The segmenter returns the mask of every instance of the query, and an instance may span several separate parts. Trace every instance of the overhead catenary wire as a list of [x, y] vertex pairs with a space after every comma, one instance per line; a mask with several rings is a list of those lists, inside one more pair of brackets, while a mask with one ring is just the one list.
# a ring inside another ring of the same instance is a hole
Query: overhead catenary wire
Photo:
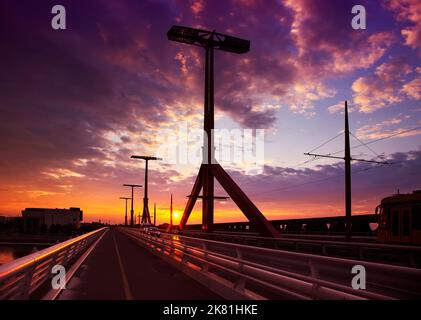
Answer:
[[[392, 138], [409, 132], [421, 129], [421, 126], [420, 126], [404, 130], [400, 132], [396, 133], [383, 137], [367, 142], [363, 145], [360, 145], [352, 147], [351, 146], [351, 150], [354, 149], [359, 148], [365, 145], [365, 146], [370, 145], [374, 143]], [[328, 155], [334, 155], [340, 153], [344, 151], [344, 149], [342, 149], [342, 150], [331, 153]]]
[[[392, 138], [406, 133], [421, 129], [421, 126], [408, 129], [383, 137], [367, 142], [363, 142], [351, 133], [353, 137], [357, 139], [361, 144], [361, 145], [356, 146], [350, 148], [354, 149], [373, 144], [374, 143]], [[295, 169], [309, 163], [314, 162], [322, 157], [313, 156], [311, 159], [301, 162], [296, 165], [288, 168]], [[342, 131], [341, 133], [321, 144], [317, 147], [310, 152], [312, 152], [322, 147], [328, 143], [334, 140], [338, 137], [344, 133]], [[243, 187], [253, 183], [256, 183], [262, 180], [267, 178], [263, 175], [257, 179], [243, 184]], [[342, 150], [331, 153], [326, 154], [328, 155], [335, 155], [344, 151], [345, 150]], [[385, 156], [379, 155], [372, 150], [379, 158], [383, 158]], [[389, 164], [400, 163], [395, 161]], [[330, 177], [326, 179], [333, 179]], [[255, 195], [251, 194], [250, 197]], [[377, 167], [372, 167], [375, 168]]]
[[[402, 134], [416, 130], [421, 128], [421, 126], [417, 127], [406, 130], [384, 137], [365, 143], [358, 138], [350, 132], [353, 137], [361, 143], [361, 145], [351, 148], [352, 149], [363, 146], [367, 147], [368, 149], [376, 155], [376, 157], [382, 157], [371, 148], [367, 145], [373, 143], [391, 138]], [[278, 188], [255, 194], [251, 195], [253, 196], [270, 193], [276, 191], [287, 190], [291, 188], [295, 188], [301, 186], [324, 181], [337, 178], [343, 175], [337, 175], [337, 176], [320, 179], [288, 187], [282, 188]], [[344, 150], [337, 152], [324, 155], [310, 154], [314, 151], [320, 148], [328, 143], [332, 141], [342, 134], [342, 132], [336, 136], [323, 143], [306, 154], [315, 157], [310, 160], [315, 160], [323, 157], [332, 158], [340, 158], [338, 157], [334, 157], [333, 155], [344, 151]], [[383, 163], [375, 161], [370, 160], [358, 159], [350, 159], [364, 162], [368, 162], [377, 163], [377, 166], [373, 166], [354, 172], [357, 173], [370, 170], [374, 168], [377, 168], [384, 164], [392, 164], [396, 163], [383, 162]]]
[[[257, 196], [263, 194], [267, 194], [279, 191], [285, 191], [299, 187], [307, 185], [312, 184], [323, 182], [325, 181], [343, 177], [343, 174], [340, 174], [333, 176], [315, 180], [310, 181], [303, 183], [290, 186], [286, 187], [277, 188], [264, 191], [257, 193], [252, 194], [249, 196]], [[363, 172], [382, 167], [381, 163], [376, 165], [377, 166], [372, 166], [362, 169], [353, 172], [353, 174], [357, 174]], [[392, 164], [396, 164], [399, 162], [393, 162], [395, 163], [390, 163]]]
[[361, 145], [363, 145], [376, 156], [376, 157], [381, 158], [381, 156], [365, 143], [362, 141], [351, 132], [350, 131], [351, 136], [355, 138], [356, 140], [360, 142]]
[[310, 151], [309, 151], [310, 153], [315, 151], [316, 150], [317, 150], [324, 146], [330, 142], [334, 140], [340, 136], [343, 135], [344, 132], [340, 132], [340, 133], [321, 144], [317, 147], [313, 149]]
[[[315, 161], [319, 159], [321, 157], [317, 157], [316, 155], [316, 157], [306, 160], [288, 168], [289, 169], [295, 169], [300, 167], [304, 165]], [[334, 136], [334, 137], [329, 139], [312, 150], [311, 152], [316, 150], [322, 147], [330, 142], [334, 140], [343, 134], [343, 132], [341, 132]], [[252, 183], [255, 183], [267, 177], [263, 176], [262, 176], [252, 181], [247, 182], [241, 186], [243, 186], [243, 187], [248, 185]]]

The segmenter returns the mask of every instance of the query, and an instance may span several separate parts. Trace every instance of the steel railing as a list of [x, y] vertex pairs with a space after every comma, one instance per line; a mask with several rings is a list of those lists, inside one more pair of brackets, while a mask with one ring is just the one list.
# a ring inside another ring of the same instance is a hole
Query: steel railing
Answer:
[[[120, 228], [120, 230], [163, 257], [174, 262], [177, 267], [186, 269], [195, 270], [196, 274], [225, 284], [225, 296], [234, 297], [267, 299], [276, 298], [315, 299], [406, 299], [421, 298], [421, 270], [413, 268], [355, 260], [286, 251], [176, 235], [164, 234], [157, 235], [144, 233], [138, 229]], [[356, 265], [365, 266], [367, 286], [365, 290], [356, 290], [352, 288], [351, 282], [354, 275], [351, 269]]]
[[61, 265], [66, 268], [96, 240], [108, 229], [106, 227], [96, 230], [36, 252], [0, 266], [0, 300], [13, 299], [29, 299], [32, 294], [49, 279], [53, 276], [51, 270], [54, 265]]
[[252, 235], [244, 235], [240, 233], [225, 233], [219, 232], [211, 233], [183, 231], [182, 235], [211, 240], [257, 246], [305, 253], [315, 253], [326, 256], [339, 256], [369, 261], [384, 262], [413, 267], [421, 268], [421, 246], [409, 245], [402, 245], [386, 244], [370, 242], [356, 241], [349, 242], [326, 238], [327, 239], [307, 239], [297, 235], [293, 237], [288, 235], [277, 239]]

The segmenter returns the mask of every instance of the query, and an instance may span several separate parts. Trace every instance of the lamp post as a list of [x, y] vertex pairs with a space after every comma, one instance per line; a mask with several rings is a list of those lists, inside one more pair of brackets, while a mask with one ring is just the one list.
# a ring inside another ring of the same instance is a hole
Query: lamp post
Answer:
[[263, 235], [275, 237], [279, 236], [278, 231], [274, 228], [246, 195], [218, 163], [214, 158], [214, 141], [213, 137], [214, 121], [214, 49], [233, 53], [242, 54], [248, 52], [250, 48], [250, 41], [215, 32], [181, 26], [172, 26], [166, 34], [169, 40], [186, 44], [198, 46], [204, 48], [205, 52], [205, 86], [204, 109], [204, 131], [205, 131], [202, 163], [190, 196], [183, 214], [180, 224], [181, 229], [185, 226], [196, 201], [199, 197], [200, 190], [203, 189], [202, 201], [202, 229], [207, 232], [213, 232], [214, 208], [214, 178], [216, 178], [221, 185], [245, 215], [256, 227]]
[[214, 177], [211, 166], [215, 162], [214, 157], [214, 141], [213, 137], [214, 121], [214, 49], [240, 54], [248, 52], [250, 47], [250, 41], [226, 35], [212, 31], [208, 31], [179, 26], [173, 26], [167, 33], [168, 39], [174, 41], [199, 46], [205, 48], [205, 87], [204, 110], [204, 130], [206, 134], [204, 140], [201, 176], [203, 187], [202, 217], [203, 225], [203, 229], [208, 232], [213, 231], [214, 208]]
[[125, 225], [126, 227], [128, 223], [127, 208], [127, 200], [131, 199], [132, 198], [125, 197], [121, 197], [119, 198], [125, 200]]
[[148, 201], [148, 162], [151, 160], [162, 160], [162, 158], [160, 158], [149, 156], [140, 156], [134, 155], [130, 157], [133, 159], [140, 159], [145, 160], [145, 180], [144, 185], [145, 183], [144, 193], [143, 210], [141, 224], [146, 223], [151, 224], [150, 213], [149, 214]]
[[131, 189], [131, 208], [130, 215], [131, 213], [130, 220], [130, 226], [133, 227], [134, 223], [134, 188], [141, 187], [142, 187], [142, 185], [132, 184], [123, 184], [123, 186], [130, 187]]

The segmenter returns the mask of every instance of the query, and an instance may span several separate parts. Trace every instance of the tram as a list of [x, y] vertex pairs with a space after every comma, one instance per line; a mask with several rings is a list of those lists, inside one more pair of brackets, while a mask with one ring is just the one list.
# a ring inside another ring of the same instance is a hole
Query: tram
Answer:
[[410, 194], [398, 194], [382, 199], [380, 205], [376, 207], [376, 212], [379, 216], [379, 224], [377, 236], [378, 241], [383, 243], [402, 244], [412, 244], [421, 245], [421, 190], [417, 190]]

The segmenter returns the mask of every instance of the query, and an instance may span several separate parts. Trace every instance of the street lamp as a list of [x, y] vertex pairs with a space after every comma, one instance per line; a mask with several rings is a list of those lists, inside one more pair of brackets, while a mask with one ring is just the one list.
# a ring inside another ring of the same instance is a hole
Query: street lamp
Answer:
[[202, 163], [180, 223], [180, 228], [183, 228], [187, 222], [196, 201], [199, 197], [200, 190], [203, 189], [202, 196], [202, 228], [208, 232], [213, 232], [214, 208], [214, 178], [216, 178], [221, 185], [248, 219], [250, 220], [263, 235], [274, 237], [278, 237], [279, 233], [270, 223], [246, 195], [219, 164], [215, 160], [213, 155], [214, 151], [214, 141], [213, 137], [214, 121], [214, 50], [219, 50], [239, 54], [247, 53], [250, 49], [250, 41], [211, 31], [181, 26], [172, 26], [167, 35], [169, 40], [186, 44], [198, 46], [205, 49], [205, 86], [204, 109], [204, 131], [205, 131]]
[[145, 160], [145, 178], [144, 199], [144, 203], [142, 217], [141, 224], [146, 223], [151, 224], [150, 213], [149, 214], [148, 201], [148, 162], [151, 160], [162, 160], [162, 158], [155, 157], [151, 156], [142, 156], [134, 155], [130, 157], [133, 159], [140, 159]]
[[128, 222], [127, 219], [128, 219], [127, 214], [127, 200], [131, 199], [132, 198], [125, 197], [121, 197], [119, 198], [125, 200], [125, 225], [126, 227]]
[[200, 46], [206, 48], [210, 48], [240, 54], [247, 53], [250, 49], [250, 41], [243, 39], [215, 32], [216, 31], [210, 31], [181, 26], [174, 26], [167, 32], [167, 36], [169, 40], [178, 42]]
[[131, 189], [131, 209], [130, 226], [133, 227], [134, 223], [134, 188], [138, 187], [142, 187], [142, 185], [132, 184], [123, 184], [123, 186], [130, 187]]
[[[214, 201], [214, 175], [212, 171], [211, 165], [217, 162], [213, 158], [214, 148], [214, 141], [213, 137], [214, 121], [214, 55], [214, 49], [240, 54], [248, 52], [250, 48], [250, 41], [226, 35], [213, 31], [209, 31], [181, 26], [172, 26], [167, 35], [169, 40], [203, 47], [205, 50], [205, 85], [204, 116], [204, 130], [206, 134], [204, 138], [203, 157], [201, 169], [198, 175], [203, 188], [203, 202], [202, 207], [203, 215], [202, 219], [203, 223], [203, 229], [209, 232], [213, 231]], [[181, 222], [181, 228], [186, 223], [199, 193], [193, 190], [192, 195], [187, 206]]]
[[185, 226], [201, 190], [203, 189], [202, 196], [202, 228], [208, 232], [213, 232], [214, 208], [214, 179], [215, 177], [223, 188], [244, 214], [256, 227], [264, 236], [278, 237], [279, 233], [275, 228], [264, 216], [260, 211], [214, 158], [214, 141], [213, 137], [214, 121], [214, 50], [219, 50], [239, 54], [247, 53], [250, 49], [250, 41], [211, 31], [181, 26], [172, 26], [167, 35], [169, 40], [201, 47], [205, 49], [205, 86], [204, 109], [204, 130], [206, 134], [204, 137], [203, 158], [201, 166], [179, 225], [181, 229]]

